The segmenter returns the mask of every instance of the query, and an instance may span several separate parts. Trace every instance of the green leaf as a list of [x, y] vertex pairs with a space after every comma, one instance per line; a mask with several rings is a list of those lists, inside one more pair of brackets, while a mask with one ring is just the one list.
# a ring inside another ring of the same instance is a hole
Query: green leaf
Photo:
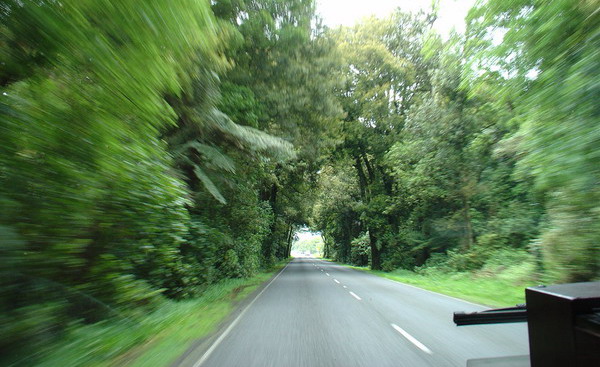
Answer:
[[235, 173], [235, 163], [227, 156], [221, 152], [221, 150], [216, 147], [210, 145], [204, 144], [198, 141], [193, 141], [183, 145], [179, 150], [182, 151], [190, 148], [195, 150], [199, 153], [212, 164], [217, 167], [231, 173]]
[[197, 177], [201, 180], [205, 187], [213, 197], [223, 204], [227, 203], [225, 199], [217, 188], [213, 182], [199, 166], [194, 165], [194, 172]]

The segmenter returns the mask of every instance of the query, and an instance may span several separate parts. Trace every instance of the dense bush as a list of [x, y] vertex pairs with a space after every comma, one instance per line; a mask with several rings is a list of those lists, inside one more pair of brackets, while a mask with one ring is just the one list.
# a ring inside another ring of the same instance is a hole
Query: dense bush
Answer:
[[[68, 325], [96, 323], [109, 318], [132, 319], [159, 306], [166, 297], [178, 300], [199, 296], [209, 285], [223, 279], [255, 275], [262, 266], [288, 256], [294, 228], [306, 221], [302, 190], [294, 183], [316, 171], [314, 145], [303, 140], [329, 123], [337, 108], [323, 87], [333, 83], [326, 72], [329, 45], [313, 32], [314, 9], [309, 2], [239, 1], [233, 7], [227, 2], [102, 0], [75, 2], [6, 0], [0, 7], [0, 250], [0, 358], [36, 349], [58, 338]], [[316, 100], [309, 113], [306, 105], [285, 106], [284, 101]], [[280, 19], [283, 13], [288, 20], [273, 27], [247, 27]], [[266, 53], [278, 61], [248, 60], [247, 55]], [[274, 67], [264, 75], [257, 74], [266, 64]], [[248, 24], [238, 22], [242, 11]], [[286, 69], [275, 66], [285, 58]], [[303, 154], [291, 164], [298, 151]], [[280, 36], [269, 39], [274, 30]], [[299, 73], [287, 73], [294, 66]]]
[[358, 237], [352, 240], [351, 245], [351, 249], [350, 260], [352, 264], [359, 266], [365, 266], [369, 265], [370, 251], [370, 244], [368, 235], [369, 234], [365, 233]]
[[[598, 219], [598, 182], [600, 162], [598, 152], [598, 77], [593, 71], [599, 68], [596, 8], [592, 4], [561, 0], [553, 1], [488, 0], [477, 3], [467, 17], [467, 31], [442, 40], [432, 29], [435, 14], [395, 12], [386, 19], [374, 19], [331, 33], [343, 52], [345, 85], [337, 94], [346, 114], [342, 120], [341, 137], [320, 174], [320, 184], [313, 216], [314, 226], [322, 231], [330, 254], [339, 261], [356, 262], [350, 255], [363, 233], [369, 233], [370, 261], [372, 269], [389, 271], [399, 268], [437, 271], [478, 272], [497, 256], [504, 258], [508, 265], [533, 264], [536, 275], [553, 282], [594, 280], [600, 277], [600, 227]], [[526, 251], [532, 259], [525, 261], [500, 255], [512, 252], [519, 255]]]

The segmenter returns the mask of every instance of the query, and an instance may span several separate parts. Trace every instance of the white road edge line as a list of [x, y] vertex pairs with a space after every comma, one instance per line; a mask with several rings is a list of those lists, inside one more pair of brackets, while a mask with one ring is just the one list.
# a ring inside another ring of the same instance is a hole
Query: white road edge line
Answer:
[[286, 269], [289, 264], [289, 262], [267, 285], [236, 318], [219, 337], [211, 346], [193, 366], [194, 367], [198, 367], [202, 365], [208, 358], [231, 331], [250, 308], [255, 302], [269, 287]]
[[337, 284], [341, 284], [340, 283], [337, 279], [333, 279], [335, 283], [336, 282]]
[[[437, 295], [441, 296], [461, 302], [469, 304], [480, 307], [485, 309], [489, 309], [490, 307], [485, 305], [469, 301], [448, 295], [429, 290], [412, 285], [388, 278], [380, 277], [381, 278], [394, 283], [409, 287]], [[355, 271], [360, 271], [347, 267], [349, 266], [340, 265]], [[320, 262], [324, 262], [324, 260], [319, 260]]]
[[[409, 287], [422, 291], [430, 293], [465, 303], [480, 307], [486, 309], [490, 309], [490, 307], [482, 304], [480, 304], [462, 299], [444, 294], [437, 292], [429, 290], [416, 286], [405, 283], [395, 280], [389, 278], [381, 277], [374, 275], [375, 276], [386, 280], [394, 283]], [[345, 266], [347, 268], [355, 271], [360, 272], [360, 270], [353, 269]]]
[[350, 291], [349, 293], [358, 300], [360, 300], [358, 301], [362, 300], [359, 296], [354, 293], [355, 292]]
[[424, 352], [431, 355], [432, 351], [423, 344], [413, 337], [407, 332], [395, 324], [391, 324], [391, 326], [409, 341]]

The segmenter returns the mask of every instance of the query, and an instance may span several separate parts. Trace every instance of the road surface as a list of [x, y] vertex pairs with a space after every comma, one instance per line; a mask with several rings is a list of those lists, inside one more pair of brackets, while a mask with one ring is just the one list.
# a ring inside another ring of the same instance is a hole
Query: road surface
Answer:
[[311, 258], [298, 258], [291, 262], [214, 337], [197, 346], [174, 365], [182, 367], [275, 366], [405, 366], [409, 367], [430, 366], [465, 366], [468, 359], [528, 354], [526, 324], [506, 324], [456, 327], [451, 320], [453, 311], [478, 311], [484, 307], [396, 282], [332, 263]]

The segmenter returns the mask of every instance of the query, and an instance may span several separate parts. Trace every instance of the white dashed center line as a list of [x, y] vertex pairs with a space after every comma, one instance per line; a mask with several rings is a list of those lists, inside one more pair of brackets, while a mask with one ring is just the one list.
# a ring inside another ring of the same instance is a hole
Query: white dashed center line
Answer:
[[347, 289], [347, 286], [344, 285], [343, 288], [346, 289]]
[[337, 284], [341, 284], [340, 283], [337, 279], [333, 279], [335, 283], [336, 282]]
[[391, 324], [392, 327], [408, 340], [424, 352], [428, 354], [432, 354], [432, 351], [416, 339], [410, 335], [410, 334], [398, 326], [394, 324]]
[[349, 293], [355, 298], [360, 301], [361, 300], [362, 300], [359, 296], [354, 293], [355, 292], [350, 291]]
[[330, 276], [330, 274], [328, 273], [325, 274], [328, 276]]

